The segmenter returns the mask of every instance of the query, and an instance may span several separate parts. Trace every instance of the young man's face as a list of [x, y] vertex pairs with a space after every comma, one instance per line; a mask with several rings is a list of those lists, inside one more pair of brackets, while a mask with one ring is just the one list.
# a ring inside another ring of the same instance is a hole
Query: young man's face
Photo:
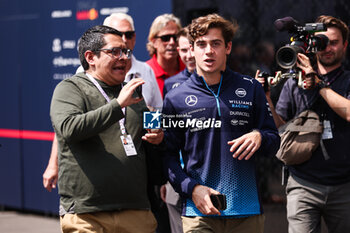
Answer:
[[93, 52], [89, 60], [90, 66], [89, 70], [92, 75], [97, 78], [101, 80], [107, 84], [111, 86], [117, 85], [123, 82], [125, 78], [126, 70], [126, 63], [127, 59], [125, 55], [119, 58], [110, 53], [108, 50], [103, 50], [103, 49], [122, 48], [127, 48], [121, 37], [113, 34], [105, 34], [104, 38], [106, 45], [101, 48], [100, 55], [98, 56]]
[[217, 28], [211, 28], [206, 35], [197, 38], [194, 42], [192, 49], [194, 53], [195, 58], [196, 62], [197, 73], [202, 76], [217, 74], [220, 74], [220, 71], [224, 71], [226, 67], [226, 60], [227, 55], [231, 53], [232, 42], [229, 42], [226, 47], [222, 33], [221, 29]]
[[329, 43], [326, 48], [326, 49], [317, 53], [317, 55], [319, 63], [325, 67], [329, 67], [341, 65], [341, 63], [345, 55], [347, 46], [347, 42], [344, 43], [340, 30], [334, 27], [329, 27], [326, 32], [320, 32], [315, 34], [322, 34], [326, 35], [329, 39]]
[[172, 21], [169, 21], [165, 27], [161, 29], [157, 35], [157, 37], [153, 39], [153, 45], [156, 50], [157, 56], [161, 56], [163, 58], [167, 60], [172, 59], [174, 59], [178, 57], [177, 45], [176, 38], [170, 37], [169, 36], [166, 40], [164, 36], [170, 35], [172, 36], [176, 36], [178, 32], [178, 27], [176, 23]]
[[177, 50], [178, 48], [179, 55], [181, 59], [186, 66], [189, 72], [191, 72], [191, 73], [195, 70], [196, 66], [195, 60], [192, 51], [191, 53], [191, 49], [189, 41], [185, 36], [180, 36], [178, 40], [178, 45]]

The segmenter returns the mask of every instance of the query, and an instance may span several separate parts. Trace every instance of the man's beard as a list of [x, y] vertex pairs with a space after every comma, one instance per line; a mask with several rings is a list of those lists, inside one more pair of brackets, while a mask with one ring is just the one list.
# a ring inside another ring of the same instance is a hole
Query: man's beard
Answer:
[[341, 64], [343, 57], [343, 55], [339, 56], [334, 56], [334, 58], [330, 60], [324, 59], [320, 55], [318, 58], [319, 63], [323, 66], [325, 67], [329, 67], [339, 64]]

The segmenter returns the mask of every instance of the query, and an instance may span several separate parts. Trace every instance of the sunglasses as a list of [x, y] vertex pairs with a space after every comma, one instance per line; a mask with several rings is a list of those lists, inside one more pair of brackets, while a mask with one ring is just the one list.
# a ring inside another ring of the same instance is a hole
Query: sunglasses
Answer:
[[175, 34], [167, 34], [169, 35], [157, 36], [154, 38], [160, 38], [163, 42], [167, 42], [170, 41], [170, 40], [172, 37], [175, 42], [177, 39], [177, 35]]
[[135, 31], [130, 31], [122, 32], [120, 31], [121, 34], [126, 35], [124, 36], [128, 39], [132, 39], [135, 34]]
[[124, 54], [128, 60], [129, 58], [130, 60], [132, 53], [133, 52], [129, 49], [124, 48], [114, 47], [115, 48], [107, 49], [99, 49], [95, 51], [103, 51], [108, 54], [112, 54], [115, 57], [119, 59], [121, 59]]

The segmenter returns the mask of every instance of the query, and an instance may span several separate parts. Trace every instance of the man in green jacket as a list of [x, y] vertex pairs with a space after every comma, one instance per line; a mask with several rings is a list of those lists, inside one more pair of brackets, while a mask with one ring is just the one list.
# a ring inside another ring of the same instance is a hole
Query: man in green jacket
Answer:
[[143, 112], [148, 110], [142, 97], [135, 97], [135, 89], [145, 83], [141, 78], [135, 78], [123, 86], [125, 74], [126, 62], [131, 56], [131, 51], [127, 49], [120, 32], [112, 28], [104, 26], [96, 26], [87, 30], [81, 38], [78, 47], [80, 60], [85, 71], [59, 83], [55, 89], [52, 100], [50, 114], [54, 129], [57, 136], [59, 151], [59, 175], [58, 186], [60, 197], [60, 205], [61, 227], [63, 232], [141, 232], [154, 232], [157, 224], [151, 211], [147, 195], [147, 176], [145, 154], [142, 139], [153, 144], [159, 144], [163, 138], [163, 131], [144, 134], [142, 126]]

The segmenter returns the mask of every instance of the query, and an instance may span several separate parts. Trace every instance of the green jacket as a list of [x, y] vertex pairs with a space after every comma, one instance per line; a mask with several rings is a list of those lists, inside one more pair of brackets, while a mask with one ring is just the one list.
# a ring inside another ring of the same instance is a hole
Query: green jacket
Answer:
[[84, 73], [80, 73], [59, 83], [55, 89], [52, 100], [50, 114], [54, 129], [57, 135], [59, 147], [59, 173], [58, 186], [60, 197], [60, 204], [65, 210], [81, 213], [125, 209], [150, 209], [146, 190], [147, 182], [145, 154], [141, 138], [144, 132], [142, 128], [143, 111], [148, 111], [144, 101], [126, 108], [126, 114], [125, 125], [127, 133], [131, 135], [137, 152], [137, 156], [126, 156], [121, 140], [121, 134], [119, 122], [124, 116], [120, 106], [116, 100], [121, 88], [120, 85], [111, 87], [98, 80], [99, 83], [111, 100], [109, 104], [95, 86]]

